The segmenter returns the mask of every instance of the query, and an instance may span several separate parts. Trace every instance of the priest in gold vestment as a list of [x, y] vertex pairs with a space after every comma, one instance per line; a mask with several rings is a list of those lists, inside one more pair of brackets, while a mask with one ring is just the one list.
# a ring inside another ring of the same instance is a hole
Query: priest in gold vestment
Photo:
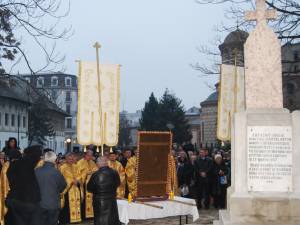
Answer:
[[[13, 163], [17, 160], [21, 159], [22, 155], [21, 154], [18, 150], [11, 150], [9, 157], [9, 161], [4, 162], [4, 158], [0, 160], [2, 161], [2, 167], [0, 175], [0, 225], [5, 224], [6, 221], [8, 225], [9, 225], [8, 222], [11, 223], [10, 218], [5, 218], [5, 216], [7, 213], [7, 209], [5, 206], [5, 200], [8, 194], [9, 190], [9, 184], [7, 176], [7, 172], [11, 163]], [[6, 220], [8, 219], [9, 221]]]
[[4, 216], [6, 215], [7, 209], [5, 206], [5, 200], [7, 196], [9, 189], [9, 185], [8, 180], [6, 175], [9, 167], [9, 162], [5, 162], [2, 166], [2, 167], [0, 175], [0, 223], [1, 225], [4, 224]]
[[63, 207], [61, 211], [60, 217], [60, 221], [62, 224], [73, 223], [81, 222], [81, 213], [82, 185], [81, 176], [80, 172], [76, 163], [75, 157], [73, 153], [68, 153], [66, 156], [66, 162], [59, 168], [67, 183], [67, 186], [63, 193]]
[[129, 194], [131, 194], [132, 197], [135, 198], [137, 193], [136, 186], [136, 168], [137, 160], [136, 156], [133, 156], [129, 158], [126, 165], [125, 170], [127, 182]]
[[117, 154], [114, 150], [113, 152], [110, 152], [109, 157], [108, 166], [113, 169], [117, 171], [119, 175], [120, 179], [120, 185], [117, 190], [117, 198], [124, 198], [125, 194], [125, 171], [122, 165], [118, 160], [117, 162]]
[[87, 150], [86, 154], [85, 152], [84, 158], [80, 159], [77, 163], [78, 168], [81, 175], [84, 197], [82, 206], [83, 214], [86, 219], [94, 217], [92, 201], [93, 196], [92, 193], [88, 192], [87, 189], [87, 184], [91, 176], [94, 172], [98, 170], [96, 163], [92, 160], [94, 160], [93, 151], [91, 150]]

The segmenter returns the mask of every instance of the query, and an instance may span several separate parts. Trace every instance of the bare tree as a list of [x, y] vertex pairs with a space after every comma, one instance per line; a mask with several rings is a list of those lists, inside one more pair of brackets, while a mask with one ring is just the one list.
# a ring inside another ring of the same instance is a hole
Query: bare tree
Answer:
[[[274, 21], [270, 22], [270, 24], [278, 35], [278, 37], [283, 43], [296, 41], [300, 39], [300, 0], [266, 0], [266, 4], [270, 7], [269, 8], [277, 10], [278, 14], [278, 18]], [[228, 33], [237, 29], [238, 28], [247, 31], [251, 30], [254, 26], [254, 22], [245, 21], [244, 16], [246, 10], [255, 10], [255, 0], [195, 0], [201, 4], [227, 4], [228, 8], [225, 12], [225, 18], [234, 22], [230, 24], [222, 24], [216, 28], [216, 32], [224, 32]], [[202, 77], [218, 75], [220, 71], [219, 72], [219, 67], [221, 59], [220, 54], [218, 47], [222, 42], [218, 39], [217, 41], [212, 42], [208, 45], [205, 45], [197, 48], [197, 49], [201, 55], [205, 56], [206, 60], [210, 61], [210, 63], [195, 63], [191, 65], [192, 67], [200, 72]]]
[[[273, 22], [271, 23], [275, 30], [278, 35], [278, 39], [283, 39], [284, 42], [290, 42], [296, 40], [300, 38], [300, 4], [299, 0], [266, 0], [266, 4], [270, 7], [269, 8], [277, 10], [278, 14], [278, 18]], [[229, 3], [231, 4], [226, 13], [226, 17], [240, 21], [239, 26], [245, 28], [243, 29], [248, 30], [249, 26], [253, 26], [253, 22], [245, 22], [244, 17], [245, 10], [254, 9], [255, 7], [255, 0], [197, 0], [198, 3], [203, 4], [222, 4]], [[223, 26], [223, 30], [231, 30], [235, 28], [235, 26], [232, 27], [228, 26]]]
[[[68, 14], [70, 6], [70, 2], [66, 0], [1, 0], [0, 7], [0, 74], [9, 74], [13, 67], [21, 61], [23, 60], [32, 74], [48, 69], [52, 66], [54, 68], [64, 60], [64, 57], [57, 53], [55, 47], [55, 41], [61, 39], [68, 39], [72, 27], [59, 29], [59, 24], [62, 18], [63, 18]], [[27, 48], [21, 44], [25, 35], [26, 42], [34, 42], [39, 48], [41, 52], [39, 52], [45, 56], [45, 62], [43, 67], [36, 70], [34, 70], [30, 58], [26, 52]], [[9, 71], [8, 68], [4, 68], [3, 61], [13, 62]], [[49, 40], [51, 44], [49, 48]]]
[[[197, 48], [197, 52], [198, 50], [199, 54], [204, 55], [207, 61], [204, 63], [201, 63], [197, 62], [191, 65], [192, 68], [200, 72], [201, 73], [200, 77], [205, 77], [213, 75], [218, 75], [220, 72], [220, 68], [221, 60], [220, 53], [218, 47], [221, 43], [222, 43], [220, 38], [216, 38], [216, 40], [210, 41], [209, 45], [202, 45], [198, 47]], [[209, 62], [208, 64], [207, 62], [208, 60]], [[205, 85], [209, 86], [208, 84]]]

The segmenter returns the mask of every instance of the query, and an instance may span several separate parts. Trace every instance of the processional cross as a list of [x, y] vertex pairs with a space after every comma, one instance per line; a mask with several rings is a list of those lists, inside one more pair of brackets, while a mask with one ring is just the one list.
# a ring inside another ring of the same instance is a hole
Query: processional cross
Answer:
[[[98, 87], [99, 101], [99, 109], [98, 107], [100, 123], [101, 141], [101, 151], [102, 157], [104, 154], [104, 143], [103, 145], [104, 137], [104, 131], [102, 109], [102, 103], [101, 88], [101, 84], [100, 69], [99, 54], [99, 50], [101, 47], [101, 46], [97, 41], [93, 46], [96, 50], [96, 54], [97, 72]], [[99, 152], [98, 145], [97, 147], [97, 152]]]

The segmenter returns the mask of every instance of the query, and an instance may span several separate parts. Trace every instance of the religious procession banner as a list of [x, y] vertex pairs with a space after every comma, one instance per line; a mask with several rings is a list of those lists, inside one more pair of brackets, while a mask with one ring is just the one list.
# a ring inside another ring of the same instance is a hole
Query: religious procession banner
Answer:
[[87, 145], [92, 144], [98, 146], [105, 144], [109, 146], [113, 146], [117, 144], [118, 140], [119, 124], [119, 110], [120, 88], [120, 65], [100, 65], [100, 74], [97, 73], [97, 62], [80, 62], [79, 65], [78, 99], [77, 130], [77, 135], [78, 143], [82, 145]]
[[219, 88], [218, 111], [217, 136], [219, 140], [223, 141], [227, 141], [231, 140], [231, 120], [235, 112], [241, 111], [245, 109], [245, 90], [244, 86], [245, 78], [244, 67], [238, 67], [240, 66], [222, 64], [221, 67], [220, 84]]
[[118, 142], [119, 126], [120, 92], [120, 65], [100, 65], [100, 73], [102, 89], [102, 112], [104, 124], [104, 144], [108, 146], [115, 146]]

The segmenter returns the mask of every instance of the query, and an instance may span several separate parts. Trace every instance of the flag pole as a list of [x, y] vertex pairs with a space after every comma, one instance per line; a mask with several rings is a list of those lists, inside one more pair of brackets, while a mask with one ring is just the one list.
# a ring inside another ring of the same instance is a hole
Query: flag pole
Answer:
[[103, 129], [102, 112], [102, 105], [101, 88], [100, 70], [99, 55], [99, 50], [101, 47], [101, 46], [97, 41], [93, 46], [96, 50], [96, 55], [97, 71], [97, 75], [98, 85], [99, 91], [98, 89], [99, 101], [99, 110], [100, 128], [100, 132], [101, 138], [100, 136], [101, 142], [101, 152], [102, 156], [104, 155], [103, 134]]

